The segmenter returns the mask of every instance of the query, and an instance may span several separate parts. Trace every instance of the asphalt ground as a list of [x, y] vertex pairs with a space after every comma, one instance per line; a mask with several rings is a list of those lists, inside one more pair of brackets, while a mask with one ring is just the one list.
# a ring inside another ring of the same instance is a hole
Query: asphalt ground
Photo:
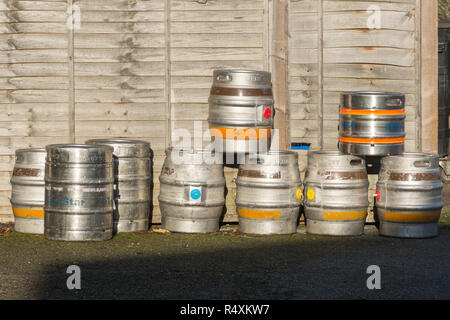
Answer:
[[[438, 237], [430, 239], [401, 239], [381, 237], [374, 225], [367, 225], [363, 237], [335, 237], [306, 235], [304, 225], [300, 225], [297, 234], [281, 236], [252, 236], [239, 233], [236, 225], [227, 225], [219, 232], [211, 234], [165, 234], [152, 231], [132, 234], [118, 234], [112, 240], [100, 242], [63, 242], [46, 240], [42, 235], [29, 235], [12, 232], [4, 225], [0, 225], [0, 299], [244, 299], [450, 299], [450, 209], [442, 214]], [[66, 283], [69, 276], [66, 272], [68, 265], [79, 265], [81, 272], [81, 290], [68, 290]], [[367, 289], [367, 267], [375, 264], [381, 269], [381, 290], [371, 290]]]

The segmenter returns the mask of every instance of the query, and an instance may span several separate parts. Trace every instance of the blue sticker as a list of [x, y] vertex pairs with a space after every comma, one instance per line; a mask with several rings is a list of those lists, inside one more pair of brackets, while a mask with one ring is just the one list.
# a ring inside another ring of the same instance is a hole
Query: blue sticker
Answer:
[[190, 194], [192, 199], [196, 200], [200, 198], [201, 197], [201, 193], [199, 189], [193, 189]]

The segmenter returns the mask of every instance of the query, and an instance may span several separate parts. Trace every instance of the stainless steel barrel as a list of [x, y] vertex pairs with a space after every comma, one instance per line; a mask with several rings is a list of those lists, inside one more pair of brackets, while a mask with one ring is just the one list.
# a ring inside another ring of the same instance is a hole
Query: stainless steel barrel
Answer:
[[177, 232], [192, 233], [205, 233], [218, 231], [220, 218], [223, 212], [225, 201], [225, 182], [223, 165], [214, 163], [215, 157], [210, 151], [199, 149], [186, 150], [175, 148], [170, 148], [166, 150], [166, 156], [159, 179], [160, 179], [160, 188], [159, 203], [161, 211], [162, 228]]
[[113, 198], [113, 186], [114, 182], [112, 148], [108, 146], [73, 144], [56, 144], [46, 146], [47, 153], [45, 173], [45, 204], [44, 209], [45, 213], [44, 234], [47, 239], [71, 241], [106, 240], [112, 238]]
[[399, 155], [384, 157], [381, 162], [381, 167], [377, 184], [376, 207], [380, 235], [405, 238], [423, 238], [438, 236], [438, 223], [442, 207], [442, 193], [443, 184], [440, 178], [439, 159], [437, 155], [421, 153], [406, 153]]
[[246, 70], [215, 70], [213, 74], [213, 82], [209, 99], [209, 123], [211, 136], [215, 138], [215, 150], [230, 153], [253, 153], [259, 150], [263, 153], [269, 149], [271, 140], [271, 131], [273, 127], [274, 103], [272, 91], [271, 76], [269, 72]]
[[405, 96], [400, 93], [370, 92], [346, 92], [341, 94], [341, 98], [339, 124], [339, 150], [345, 154], [364, 155], [374, 155], [379, 156], [393, 154], [398, 154], [404, 152], [405, 130], [404, 122], [405, 120]]
[[369, 184], [364, 159], [356, 156], [342, 154], [337, 151], [317, 151], [308, 153], [308, 165], [304, 182], [306, 227], [307, 233], [326, 235], [341, 236], [362, 235], [369, 203], [368, 198], [368, 190]]
[[240, 165], [236, 182], [236, 208], [239, 218], [239, 231], [244, 233], [257, 234], [290, 234], [296, 232], [299, 212], [302, 201], [302, 185], [298, 163], [298, 153], [291, 151], [271, 151], [265, 154], [256, 154], [246, 155], [245, 164]]
[[114, 139], [93, 139], [85, 141], [87, 144], [106, 145], [113, 147], [114, 163], [114, 171], [115, 180], [114, 197], [115, 206], [113, 220], [114, 232], [132, 232], [148, 230], [152, 196], [151, 184], [152, 180], [150, 149], [150, 144], [144, 141], [112, 138]]
[[15, 223], [14, 228], [15, 232], [40, 234], [44, 234], [44, 210], [45, 188], [44, 182], [46, 149], [30, 148], [28, 149], [18, 149], [15, 153], [15, 164], [12, 175], [11, 182], [12, 189], [11, 198], [11, 202]]

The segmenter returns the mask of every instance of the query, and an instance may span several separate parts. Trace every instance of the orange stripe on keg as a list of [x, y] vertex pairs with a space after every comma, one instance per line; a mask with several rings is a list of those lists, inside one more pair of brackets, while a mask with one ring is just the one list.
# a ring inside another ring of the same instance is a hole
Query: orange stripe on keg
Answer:
[[14, 216], [18, 217], [27, 218], [44, 218], [44, 210], [42, 209], [29, 209], [17, 208], [13, 208], [13, 212]]
[[440, 210], [439, 212], [425, 213], [403, 213], [389, 212], [385, 212], [385, 218], [387, 221], [398, 222], [436, 222], [439, 220], [440, 216]]
[[271, 220], [269, 219], [275, 220], [279, 219], [281, 214], [281, 211], [274, 211], [258, 210], [254, 210], [237, 208], [238, 214], [240, 217], [247, 218], [258, 219]]
[[347, 109], [341, 108], [340, 111], [341, 114], [356, 115], [404, 115], [405, 113], [405, 109], [393, 110], [367, 110]]
[[271, 129], [252, 129], [254, 128], [248, 129], [228, 128], [216, 127], [210, 127], [211, 133], [213, 136], [218, 137], [230, 139], [246, 140], [265, 139], [269, 137], [271, 133]]
[[331, 212], [327, 211], [322, 213], [322, 216], [324, 220], [335, 220], [339, 221], [346, 220], [360, 220], [365, 218], [367, 213], [366, 214], [366, 210], [362, 210], [360, 211], [349, 211], [335, 212], [331, 211]]
[[361, 143], [382, 144], [399, 143], [403, 143], [405, 142], [405, 138], [375, 138], [377, 139], [369, 138], [358, 138], [340, 137], [340, 141], [342, 142], [355, 143]]

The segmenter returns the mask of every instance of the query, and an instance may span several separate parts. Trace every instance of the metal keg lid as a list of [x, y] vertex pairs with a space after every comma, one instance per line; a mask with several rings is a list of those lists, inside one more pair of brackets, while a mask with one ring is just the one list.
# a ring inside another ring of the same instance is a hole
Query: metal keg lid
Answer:
[[298, 153], [293, 151], [285, 150], [271, 150], [265, 153], [247, 154], [245, 158], [245, 164], [270, 165], [283, 165], [298, 164]]
[[40, 164], [45, 163], [46, 151], [44, 148], [23, 148], [21, 149], [17, 149], [15, 152], [15, 162], [18, 163]]
[[317, 151], [312, 151], [308, 152], [308, 169], [312, 168], [321, 169], [326, 169], [331, 168], [339, 170], [339, 168], [345, 169], [346, 168], [362, 169], [366, 170], [365, 162], [364, 158], [354, 155], [348, 154], [344, 154], [339, 151], [335, 150], [319, 150]]
[[401, 93], [391, 92], [342, 92], [341, 95], [341, 107], [349, 109], [400, 109], [404, 108], [405, 104], [405, 95]]
[[240, 87], [260, 88], [262, 87], [264, 88], [271, 87], [271, 73], [264, 71], [247, 70], [229, 69], [221, 69], [213, 71], [213, 86]]
[[119, 138], [107, 138], [103, 139], [91, 139], [86, 141], [85, 144], [102, 145], [112, 146], [114, 150], [113, 154], [120, 158], [125, 157], [129, 157], [144, 158], [150, 156], [150, 143], [145, 141], [138, 140], [134, 140]]
[[113, 148], [109, 146], [103, 145], [74, 144], [53, 144], [46, 146], [47, 154], [46, 162], [63, 163], [85, 163], [87, 164], [112, 163]]
[[187, 165], [192, 164], [216, 164], [215, 157], [215, 153], [213, 150], [204, 148], [190, 148], [190, 149], [174, 147], [170, 147], [165, 150], [166, 157], [171, 159], [171, 161], [179, 162], [179, 164], [183, 164]]
[[409, 169], [416, 170], [439, 169], [439, 156], [436, 154], [425, 153], [415, 152], [408, 152], [396, 155], [390, 155], [382, 158], [381, 162], [381, 166], [391, 169], [407, 170]]

